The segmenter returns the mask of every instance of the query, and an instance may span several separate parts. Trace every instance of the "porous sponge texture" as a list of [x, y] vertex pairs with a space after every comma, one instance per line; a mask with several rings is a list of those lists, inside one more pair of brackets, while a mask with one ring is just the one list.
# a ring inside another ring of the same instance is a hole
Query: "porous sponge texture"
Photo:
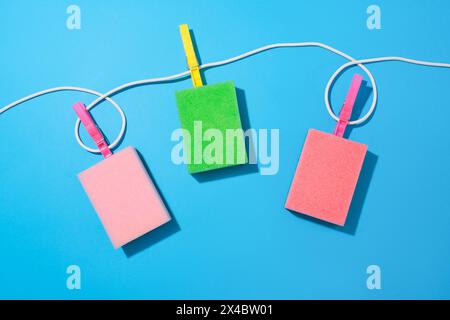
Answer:
[[311, 129], [308, 133], [285, 206], [288, 209], [320, 219], [334, 224], [344, 226], [350, 206], [357, 183], [367, 150], [367, 145], [341, 138], [334, 135]]
[[[226, 139], [227, 135], [227, 129], [229, 134], [236, 130], [242, 131], [242, 127], [235, 87], [233, 81], [228, 81], [222, 83], [177, 91], [176, 96], [179, 117], [181, 124], [181, 128], [189, 133], [190, 139], [184, 134], [184, 149], [190, 151], [185, 154], [190, 155], [188, 162], [188, 172], [195, 173], [227, 167], [247, 163], [247, 157], [245, 145], [245, 139], [242, 134], [233, 136], [233, 148], [227, 147], [231, 145], [231, 141]], [[203, 156], [205, 150], [214, 140], [200, 139], [195, 134], [194, 126], [198, 131], [201, 124], [202, 135], [210, 129], [216, 129], [215, 132], [220, 132], [223, 138], [222, 157], [222, 163], [213, 162], [205, 160], [202, 155], [201, 161], [195, 161], [195, 155], [197, 152], [197, 160], [200, 151]]]
[[137, 152], [134, 148], [128, 147], [88, 169], [78, 175], [81, 182], [115, 248], [119, 248], [126, 244], [171, 220], [171, 217]]

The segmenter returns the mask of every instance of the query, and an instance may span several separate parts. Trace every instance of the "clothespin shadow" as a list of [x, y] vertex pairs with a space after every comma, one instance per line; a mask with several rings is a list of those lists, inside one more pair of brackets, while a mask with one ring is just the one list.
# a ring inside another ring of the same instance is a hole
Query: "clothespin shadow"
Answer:
[[[258, 173], [259, 171], [258, 164], [247, 163], [247, 164], [232, 166], [200, 173], [195, 173], [191, 175], [200, 183], [230, 178], [239, 176], [244, 175]], [[245, 92], [244, 89], [236, 88], [236, 93], [242, 126], [244, 132], [248, 129], [252, 128], [250, 123]], [[257, 150], [255, 144], [254, 146], [255, 140], [252, 144], [247, 138], [245, 142], [246, 146], [247, 154], [250, 154], [250, 150], [256, 155]]]
[[[191, 41], [192, 41], [195, 54], [196, 55], [199, 66], [203, 65], [202, 64], [202, 60], [201, 56], [199, 52], [199, 48], [195, 35], [194, 31], [191, 29], [189, 29], [189, 32], [191, 37]], [[200, 74], [200, 76], [202, 80], [204, 86], [208, 84], [206, 80], [206, 78], [204, 74], [204, 70], [202, 71], [201, 69]]]
[[180, 34], [182, 41], [185, 54], [187, 67], [189, 68], [191, 75], [192, 82], [194, 87], [200, 87], [204, 86], [204, 80], [201, 72], [199, 66], [200, 68], [201, 63], [198, 57], [199, 57], [197, 44], [193, 40], [193, 32], [186, 23], [179, 26]]
[[152, 181], [154, 181], [154, 185], [164, 204], [168, 212], [171, 217], [171, 220], [165, 224], [153, 230], [129, 243], [122, 247], [123, 250], [128, 259], [129, 258], [151, 247], [156, 244], [180, 231], [181, 229], [174, 215], [173, 215], [169, 205], [165, 199], [154, 178], [150, 170], [148, 165], [140, 152], [138, 151], [139, 156]]
[[[110, 141], [106, 135], [102, 128], [97, 122], [97, 120], [92, 117], [92, 121], [103, 136], [105, 141], [109, 146], [110, 142]], [[113, 152], [117, 150], [117, 148], [119, 148], [124, 139], [126, 135], [128, 130], [128, 126], [125, 126], [125, 130], [118, 143], [115, 147], [110, 149]], [[89, 132], [87, 131], [85, 126], [80, 126], [79, 133], [80, 131], [80, 135], [85, 136], [89, 136]], [[88, 111], [91, 113], [92, 113], [92, 111]], [[104, 102], [104, 101], [100, 103], [100, 104]]]
[[[367, 104], [369, 99], [373, 92], [373, 88], [368, 86], [368, 81], [363, 80], [355, 103], [352, 115], [352, 119], [356, 119], [360, 118], [363, 113], [364, 109]], [[344, 138], [349, 138], [350, 135], [354, 128], [358, 128], [364, 125], [366, 123], [361, 123], [363, 124], [349, 126], [344, 134]], [[376, 107], [375, 110], [367, 120], [366, 122], [370, 122], [376, 111]]]
[[[364, 108], [367, 103], [369, 98], [373, 92], [373, 88], [368, 86], [368, 82], [365, 80], [363, 80], [356, 99], [353, 110], [351, 120], [360, 118], [363, 112]], [[370, 121], [376, 112], [377, 109], [375, 105], [375, 109], [371, 116], [365, 122], [358, 125], [350, 125], [345, 132], [343, 137], [347, 139], [350, 135], [354, 128], [358, 128], [362, 126], [366, 123]], [[336, 78], [330, 88], [329, 93], [329, 99], [331, 99], [330, 95], [335, 85], [344, 73], [340, 73]]]
[[[126, 136], [128, 131], [128, 126], [125, 126], [125, 130], [120, 138], [119, 143], [113, 148], [111, 148], [111, 151], [114, 152], [119, 148]], [[97, 120], [94, 119], [94, 122], [97, 126], [105, 138], [106, 143], [110, 145], [111, 141], [106, 135], [102, 128], [98, 125]], [[84, 126], [82, 130], [80, 127], [80, 131], [83, 130], [84, 132], [85, 133], [80, 132], [80, 133], [80, 135], [88, 135], [88, 132], [86, 131], [86, 127], [85, 129]]]

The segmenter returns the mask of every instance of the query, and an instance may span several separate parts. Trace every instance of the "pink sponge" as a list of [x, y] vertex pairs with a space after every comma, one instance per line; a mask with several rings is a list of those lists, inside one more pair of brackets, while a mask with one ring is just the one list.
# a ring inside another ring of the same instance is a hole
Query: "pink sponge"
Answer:
[[344, 225], [368, 146], [316, 130], [310, 129], [300, 158], [285, 206], [288, 209], [301, 213], [338, 225]]
[[128, 147], [79, 174], [79, 178], [102, 222], [115, 248], [118, 248], [171, 220], [171, 218], [135, 149]]

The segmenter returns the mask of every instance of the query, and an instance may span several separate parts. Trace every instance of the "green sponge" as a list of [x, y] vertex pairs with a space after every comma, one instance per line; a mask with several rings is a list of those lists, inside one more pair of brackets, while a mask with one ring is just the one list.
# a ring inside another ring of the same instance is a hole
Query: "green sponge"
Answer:
[[188, 170], [191, 174], [247, 163], [247, 158], [244, 134], [242, 128], [234, 83], [230, 81], [221, 83], [184, 90], [176, 92], [176, 97], [179, 117], [183, 131], [184, 155], [188, 164]]

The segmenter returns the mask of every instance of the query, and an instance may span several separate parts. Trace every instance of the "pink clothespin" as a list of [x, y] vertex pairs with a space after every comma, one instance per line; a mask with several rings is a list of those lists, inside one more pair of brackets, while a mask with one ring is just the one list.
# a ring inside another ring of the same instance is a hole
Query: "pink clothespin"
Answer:
[[343, 137], [346, 128], [350, 120], [354, 105], [360, 88], [362, 83], [363, 78], [360, 74], [355, 74], [352, 80], [351, 85], [344, 103], [339, 115], [339, 120], [336, 126], [333, 134], [339, 137]]
[[77, 102], [72, 107], [78, 116], [99, 149], [102, 155], [106, 158], [111, 157], [112, 153], [108, 146], [108, 145], [102, 133], [95, 123], [89, 112], [85, 107], [83, 103]]

